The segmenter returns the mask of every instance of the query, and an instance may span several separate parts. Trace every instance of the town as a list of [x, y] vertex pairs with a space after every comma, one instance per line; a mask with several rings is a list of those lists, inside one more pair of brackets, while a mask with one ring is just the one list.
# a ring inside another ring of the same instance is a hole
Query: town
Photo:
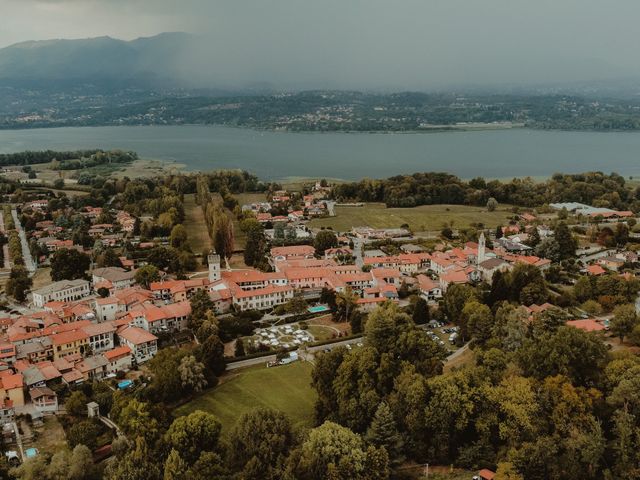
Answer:
[[[543, 321], [558, 322], [602, 339], [616, 350], [640, 343], [640, 283], [636, 276], [640, 239], [634, 211], [569, 202], [553, 202], [533, 208], [502, 207], [493, 197], [475, 210], [501, 219], [496, 225], [444, 223], [440, 230], [420, 231], [406, 223], [392, 227], [354, 223], [349, 230], [334, 229], [330, 224], [354, 213], [366, 220], [371, 207], [359, 198], [345, 200], [325, 179], [298, 185], [299, 190], [261, 184], [247, 174], [221, 172], [143, 180], [97, 180], [88, 196], [79, 184], [68, 184], [60, 192], [18, 180], [3, 180], [5, 202], [0, 214], [4, 291], [0, 344], [0, 410], [8, 461], [14, 466], [43, 455], [37, 431], [46, 431], [59, 416], [68, 439], [83, 435], [79, 443], [91, 445], [93, 459], [110, 457], [116, 437], [132, 433], [113, 409], [113, 402], [133, 401], [135, 391], [175, 406], [216, 392], [219, 375], [267, 365], [275, 375], [304, 362], [318, 367], [335, 351], [365, 349], [370, 321], [382, 315], [408, 315], [431, 347], [431, 355], [455, 369], [485, 358], [500, 315], [519, 331]], [[182, 379], [180, 390], [159, 394], [160, 370], [173, 361]], [[229, 191], [234, 182], [253, 186], [262, 192]], [[201, 224], [185, 228], [195, 215]], [[199, 254], [192, 247], [198, 240], [204, 248]], [[486, 468], [479, 478], [493, 478]], [[408, 360], [419, 361], [427, 350]], [[245, 237], [239, 246], [235, 235]], [[450, 219], [458, 215], [447, 208]]]

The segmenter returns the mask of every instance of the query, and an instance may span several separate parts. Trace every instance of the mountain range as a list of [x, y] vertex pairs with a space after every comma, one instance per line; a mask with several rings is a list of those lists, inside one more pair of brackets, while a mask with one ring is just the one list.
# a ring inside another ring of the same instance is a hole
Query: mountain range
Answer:
[[169, 86], [179, 86], [186, 82], [182, 71], [186, 61], [192, 57], [188, 54], [198, 46], [200, 39], [195, 35], [179, 32], [172, 32], [128, 41], [108, 37], [101, 37], [85, 39], [62, 39], [22, 42], [0, 49], [0, 83], [24, 86], [31, 84], [39, 85], [50, 82], [60, 85], [71, 85], [79, 82], [109, 85], [134, 85], [142, 87]]

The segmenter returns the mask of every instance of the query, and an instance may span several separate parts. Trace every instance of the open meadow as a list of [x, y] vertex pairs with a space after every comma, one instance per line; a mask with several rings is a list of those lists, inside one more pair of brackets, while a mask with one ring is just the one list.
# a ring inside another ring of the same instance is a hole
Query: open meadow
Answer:
[[184, 203], [185, 217], [184, 226], [187, 231], [189, 244], [192, 250], [195, 254], [199, 254], [206, 250], [211, 250], [211, 241], [209, 236], [201, 207], [195, 202], [195, 194], [184, 194]]
[[283, 412], [289, 417], [295, 429], [305, 429], [313, 426], [313, 416], [316, 393], [310, 386], [312, 365], [306, 362], [299, 361], [291, 364], [270, 368], [263, 366], [253, 367], [229, 373], [221, 378], [221, 384], [205, 392], [188, 403], [180, 407], [174, 412], [176, 416], [185, 415], [197, 410], [202, 410], [213, 414], [222, 422], [223, 432], [228, 433], [241, 415], [258, 407], [268, 407]]
[[427, 205], [410, 208], [388, 208], [382, 203], [368, 203], [361, 207], [336, 206], [336, 217], [316, 219], [309, 222], [309, 227], [330, 227], [338, 231], [347, 231], [354, 227], [369, 226], [373, 228], [397, 228], [407, 223], [412, 231], [417, 232], [440, 230], [446, 222], [452, 222], [455, 229], [468, 227], [473, 223], [482, 223], [488, 228], [494, 228], [499, 224], [503, 224], [512, 214], [508, 205], [500, 205], [494, 212], [489, 212], [486, 208], [474, 206], [454, 205]]

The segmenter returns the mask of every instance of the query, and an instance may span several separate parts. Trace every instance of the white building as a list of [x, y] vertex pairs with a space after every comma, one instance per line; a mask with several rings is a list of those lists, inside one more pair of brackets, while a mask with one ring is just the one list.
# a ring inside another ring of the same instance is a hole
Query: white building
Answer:
[[141, 364], [153, 358], [157, 352], [157, 337], [149, 332], [141, 328], [133, 326], [124, 326], [117, 334], [121, 345], [129, 347], [132, 353], [134, 359], [137, 364]]
[[89, 295], [90, 291], [90, 284], [87, 280], [78, 279], [74, 280], [64, 280], [53, 283], [32, 292], [34, 307], [43, 308], [45, 304], [51, 301], [69, 302], [79, 300]]

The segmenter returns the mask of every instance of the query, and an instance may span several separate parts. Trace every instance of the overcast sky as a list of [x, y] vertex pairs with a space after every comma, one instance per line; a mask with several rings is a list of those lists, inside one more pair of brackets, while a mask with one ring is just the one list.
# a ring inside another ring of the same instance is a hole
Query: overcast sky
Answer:
[[185, 31], [207, 35], [204, 48], [207, 58], [205, 70], [221, 84], [269, 82], [285, 86], [319, 86], [353, 88], [429, 88], [454, 84], [459, 85], [534, 84], [629, 77], [640, 75], [638, 22], [640, 11], [640, 0], [222, 0], [0, 0], [0, 47], [25, 40], [59, 38], [81, 38], [106, 35], [126, 39], [152, 35], [165, 31]]

